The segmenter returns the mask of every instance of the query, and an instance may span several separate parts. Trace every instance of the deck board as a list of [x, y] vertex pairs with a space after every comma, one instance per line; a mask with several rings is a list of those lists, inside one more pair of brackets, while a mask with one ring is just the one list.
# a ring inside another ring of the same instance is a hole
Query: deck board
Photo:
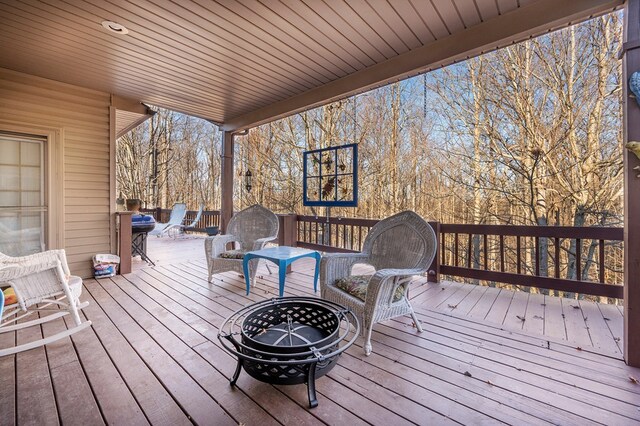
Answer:
[[[16, 394], [17, 424], [31, 424], [54, 425], [59, 424], [59, 414], [57, 409], [49, 367], [46, 356], [45, 347], [40, 347], [16, 354]], [[38, 326], [16, 331], [16, 344], [22, 344], [42, 338], [41, 330]]]
[[579, 347], [588, 346], [592, 346], [592, 342], [587, 329], [587, 325], [584, 319], [584, 315], [578, 301], [561, 298], [563, 316], [567, 333], [567, 340], [574, 343]]
[[526, 320], [523, 325], [522, 330], [530, 333], [542, 335], [544, 334], [545, 297], [544, 294], [530, 293], [528, 298], [526, 312]]
[[[64, 424], [75, 424], [82, 425], [86, 424], [97, 425], [105, 424], [98, 406], [70, 338], [65, 338], [57, 345], [52, 345], [46, 348], [47, 358], [57, 405], [59, 410], [60, 421]], [[43, 336], [47, 337], [63, 331], [67, 329], [64, 319], [60, 318], [42, 325]]]
[[[83, 313], [92, 321], [93, 336], [89, 337], [92, 333], [80, 333], [72, 337], [77, 347], [84, 346], [79, 355], [87, 367], [87, 375], [92, 382], [101, 384], [96, 391], [98, 401], [106, 413], [108, 409], [119, 411], [125, 420], [130, 418], [133, 423], [142, 422], [139, 413], [141, 411], [150, 424], [169, 425], [184, 425], [191, 424], [187, 416], [140, 356], [110, 320], [100, 305], [94, 300], [89, 291], [83, 292], [83, 298], [90, 301], [89, 306], [83, 309]], [[100, 342], [117, 375], [110, 375], [112, 369], [104, 364], [92, 364], [93, 358], [100, 347], [94, 346], [96, 342]], [[90, 346], [82, 345], [89, 338]], [[132, 404], [131, 399], [138, 404], [138, 409]], [[125, 386], [128, 391], [124, 392], [120, 386]], [[112, 399], [112, 395], [120, 396]], [[119, 415], [110, 412], [109, 415]], [[100, 394], [107, 391], [106, 395]]]
[[[202, 424], [363, 424], [627, 424], [640, 423], [640, 387], [628, 378], [640, 376], [640, 371], [621, 362], [620, 342], [614, 339], [622, 334], [622, 313], [616, 306], [451, 282], [429, 283], [421, 276], [411, 283], [412, 302], [425, 331], [418, 333], [409, 317], [400, 317], [374, 326], [372, 356], [364, 356], [361, 338], [342, 355], [335, 369], [317, 382], [319, 407], [308, 409], [306, 386], [272, 386], [255, 380], [243, 372], [234, 389], [228, 383], [237, 361], [222, 349], [216, 335], [223, 320], [235, 310], [250, 303], [278, 296], [277, 269], [271, 274], [261, 265], [255, 286], [247, 296], [243, 277], [232, 272], [215, 275], [213, 283], [208, 283], [201, 238], [152, 240], [164, 248], [154, 254], [159, 266], [151, 268], [139, 265], [132, 274], [101, 280], [86, 279], [82, 299], [91, 302], [82, 314], [94, 323], [90, 329], [41, 348], [0, 359], [0, 372], [9, 378], [0, 387], [1, 424], [157, 424], [161, 425]], [[285, 295], [313, 296], [312, 260], [293, 263], [293, 272], [287, 276]], [[46, 336], [66, 326], [63, 319], [41, 327]], [[38, 328], [18, 333], [18, 340], [35, 338]], [[13, 332], [0, 336], [0, 345], [13, 345]], [[170, 261], [171, 244], [184, 253]], [[585, 343], [578, 351], [575, 338]]]
[[[2, 386], [0, 386], [0, 412], [3, 420], [0, 423], [13, 424], [16, 420], [16, 397], [16, 356], [0, 357], [0, 377], [2, 377]], [[0, 347], [4, 348], [15, 345], [15, 332], [0, 333]]]
[[616, 306], [605, 304], [598, 304], [598, 307], [609, 330], [620, 353], [622, 353], [623, 348], [622, 344], [623, 330], [623, 324], [624, 320], [621, 311]]

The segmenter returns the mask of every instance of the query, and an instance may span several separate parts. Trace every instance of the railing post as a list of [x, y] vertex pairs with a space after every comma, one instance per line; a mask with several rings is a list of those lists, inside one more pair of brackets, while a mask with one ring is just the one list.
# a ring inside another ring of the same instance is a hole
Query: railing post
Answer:
[[154, 214], [154, 217], [157, 222], [162, 222], [162, 208], [160, 207], [156, 207]]
[[427, 272], [427, 276], [428, 282], [435, 283], [440, 283], [440, 257], [441, 259], [440, 251], [444, 249], [440, 245], [440, 222], [428, 222], [435, 232], [436, 238], [436, 247], [437, 247], [435, 256]]
[[116, 212], [119, 219], [118, 222], [118, 254], [120, 258], [120, 274], [127, 274], [131, 272], [132, 258], [132, 216], [133, 212], [128, 211]]
[[278, 244], [284, 246], [297, 247], [297, 214], [287, 214], [285, 215], [278, 215], [279, 219], [279, 223]]
[[[282, 246], [297, 247], [297, 214], [283, 214], [278, 216], [279, 222], [278, 241], [278, 245]], [[287, 265], [287, 273], [292, 272], [291, 265]]]

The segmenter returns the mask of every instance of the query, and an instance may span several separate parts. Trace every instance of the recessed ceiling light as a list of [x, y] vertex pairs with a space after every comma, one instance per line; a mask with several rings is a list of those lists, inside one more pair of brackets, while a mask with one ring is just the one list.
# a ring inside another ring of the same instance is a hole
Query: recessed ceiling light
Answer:
[[128, 34], [128, 29], [122, 25], [112, 21], [102, 21], [101, 24], [104, 28], [111, 32], [116, 33], [122, 35]]

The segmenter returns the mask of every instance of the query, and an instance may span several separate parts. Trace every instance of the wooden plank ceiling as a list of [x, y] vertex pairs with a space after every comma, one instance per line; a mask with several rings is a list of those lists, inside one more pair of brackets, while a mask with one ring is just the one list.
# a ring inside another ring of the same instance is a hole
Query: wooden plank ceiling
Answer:
[[[127, 1], [123, 0], [0, 0], [0, 67], [102, 91], [206, 118], [225, 125], [225, 129], [242, 129], [356, 93], [556, 28], [612, 10], [622, 4], [622, 0], [196, 0], [189, 1], [147, 0]], [[100, 25], [103, 20], [115, 21], [130, 30], [126, 36], [107, 31]]]

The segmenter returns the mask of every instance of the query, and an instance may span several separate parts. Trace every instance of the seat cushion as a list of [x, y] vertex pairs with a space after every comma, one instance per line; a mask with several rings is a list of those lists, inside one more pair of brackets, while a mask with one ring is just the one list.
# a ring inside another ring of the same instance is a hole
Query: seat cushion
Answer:
[[226, 251], [221, 254], [220, 255], [221, 258], [230, 259], [243, 259], [245, 254], [246, 253], [240, 250], [228, 250], [230, 251]]
[[[365, 301], [368, 285], [372, 275], [355, 275], [336, 280], [335, 285], [336, 287], [361, 300]], [[403, 287], [398, 287], [395, 292], [393, 302], [400, 301], [404, 293]]]
[[4, 302], [5, 306], [6, 306], [17, 303], [17, 297], [13, 288], [9, 287], [3, 291], [4, 295]]

